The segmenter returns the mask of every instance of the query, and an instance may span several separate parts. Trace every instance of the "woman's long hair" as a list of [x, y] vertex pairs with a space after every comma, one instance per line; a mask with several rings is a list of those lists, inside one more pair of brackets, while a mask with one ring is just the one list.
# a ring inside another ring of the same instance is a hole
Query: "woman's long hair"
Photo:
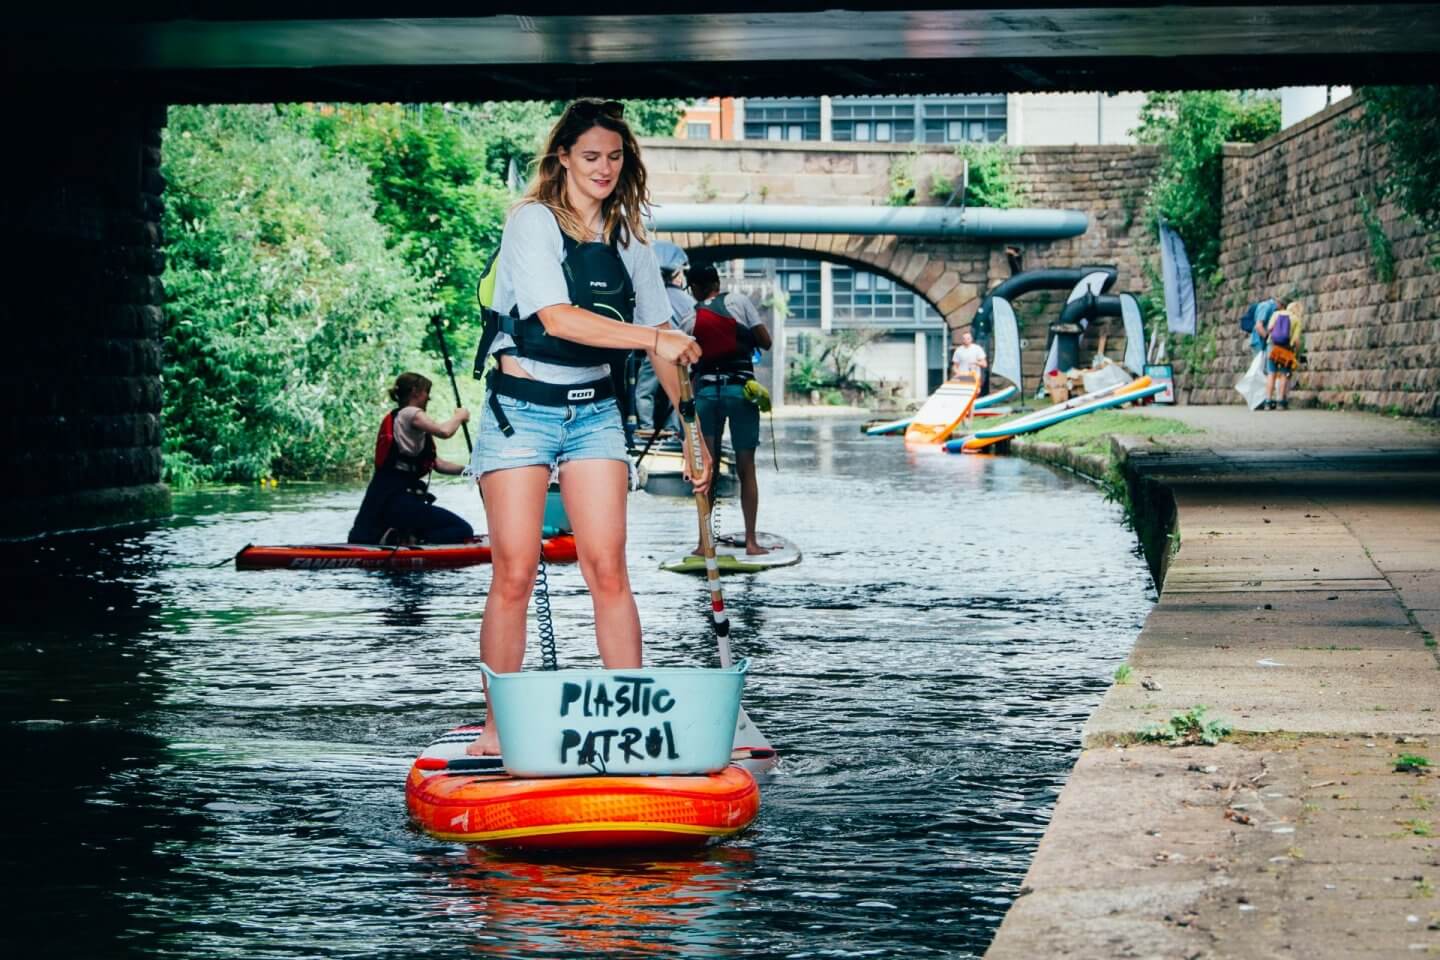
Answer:
[[590, 242], [592, 238], [588, 227], [569, 203], [565, 188], [567, 169], [560, 163], [559, 152], [562, 148], [568, 152], [585, 132], [597, 126], [620, 135], [623, 151], [622, 165], [615, 188], [602, 203], [603, 234], [607, 239], [618, 234], [620, 241], [628, 246], [632, 238], [646, 241], [642, 219], [650, 204], [646, 174], [637, 140], [623, 117], [623, 105], [618, 102], [585, 98], [571, 102], [550, 132], [535, 176], [521, 201], [542, 203], [553, 212], [562, 230], [578, 242]]

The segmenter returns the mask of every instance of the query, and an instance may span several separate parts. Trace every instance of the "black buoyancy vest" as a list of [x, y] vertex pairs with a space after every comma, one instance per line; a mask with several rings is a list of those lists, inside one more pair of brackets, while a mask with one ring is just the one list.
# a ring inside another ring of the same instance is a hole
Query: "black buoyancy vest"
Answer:
[[386, 509], [395, 496], [427, 496], [425, 478], [434, 466], [437, 454], [433, 437], [427, 434], [421, 453], [417, 456], [403, 455], [394, 439], [394, 424], [399, 408], [388, 413], [381, 423], [376, 439], [375, 472], [367, 487], [348, 538], [349, 543], [377, 544], [380, 540], [386, 527]]
[[708, 300], [697, 304], [694, 335], [702, 350], [702, 358], [692, 371], [695, 377], [718, 374], [727, 374], [754, 377], [752, 357], [755, 343], [753, 332], [738, 321], [725, 304], [725, 293], [720, 293]]
[[[619, 253], [617, 236], [608, 243], [596, 242], [579, 243], [561, 230], [565, 254], [562, 265], [571, 304], [620, 322], [633, 323], [636, 299], [634, 285]], [[481, 345], [484, 353], [477, 357], [477, 370], [496, 334], [504, 331], [516, 342], [513, 351], [518, 356], [556, 365], [579, 367], [621, 362], [626, 351], [593, 346], [553, 336], [546, 331], [538, 316], [519, 317], [517, 308], [507, 317], [488, 311]]]

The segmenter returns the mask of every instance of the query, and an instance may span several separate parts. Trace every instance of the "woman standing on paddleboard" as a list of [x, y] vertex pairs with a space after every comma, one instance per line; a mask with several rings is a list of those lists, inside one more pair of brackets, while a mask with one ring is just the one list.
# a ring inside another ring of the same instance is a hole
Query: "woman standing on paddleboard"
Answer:
[[[639, 667], [642, 633], [625, 563], [626, 507], [630, 464], [612, 374], [629, 350], [644, 349], [673, 404], [680, 400], [677, 364], [698, 361], [701, 350], [691, 337], [668, 326], [671, 309], [640, 217], [649, 200], [644, 166], [619, 102], [584, 99], [570, 104], [550, 133], [534, 181], [507, 219], [500, 250], [493, 311], [487, 312], [481, 352], [497, 355], [498, 364], [487, 378], [488, 397], [471, 463], [485, 500], [493, 562], [480, 639], [482, 660], [500, 674], [521, 670], [526, 642], [527, 611], [540, 556], [542, 521], [549, 480], [557, 469], [563, 501], [575, 535], [580, 567], [593, 599], [598, 650], [605, 668]], [[500, 746], [494, 722], [487, 722], [485, 733], [467, 748], [470, 754], [497, 754]], [[695, 484], [704, 489], [709, 464]]]

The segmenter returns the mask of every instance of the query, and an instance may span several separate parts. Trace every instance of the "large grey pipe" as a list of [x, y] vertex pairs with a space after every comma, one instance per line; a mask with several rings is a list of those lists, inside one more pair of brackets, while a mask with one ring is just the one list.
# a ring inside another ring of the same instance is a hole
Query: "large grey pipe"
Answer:
[[798, 206], [754, 204], [667, 204], [654, 206], [649, 225], [658, 231], [718, 233], [809, 233], [1033, 240], [1048, 240], [1079, 236], [1089, 228], [1086, 213], [1072, 210], [862, 206]]

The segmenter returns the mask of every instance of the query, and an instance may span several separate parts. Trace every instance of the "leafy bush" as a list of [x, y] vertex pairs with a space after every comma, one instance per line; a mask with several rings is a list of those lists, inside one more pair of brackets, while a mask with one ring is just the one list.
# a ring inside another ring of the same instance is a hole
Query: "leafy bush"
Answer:
[[164, 337], [166, 477], [172, 482], [246, 481], [273, 476], [305, 477], [358, 469], [369, 456], [378, 399], [401, 365], [405, 340], [397, 331], [421, 328], [426, 289], [387, 245], [363, 167], [324, 149], [301, 124], [270, 107], [172, 108], [165, 146], [168, 323]]
[[1150, 189], [1146, 220], [1153, 225], [1162, 216], [1182, 237], [1197, 278], [1211, 277], [1218, 265], [1222, 211], [1222, 149], [1225, 142], [1256, 142], [1280, 130], [1279, 100], [1227, 91], [1151, 92], [1140, 114], [1140, 125], [1133, 132], [1139, 142], [1160, 147], [1160, 163]]
[[[1018, 150], [1000, 144], [964, 142], [956, 146], [955, 155], [968, 163], [968, 174], [964, 205], [1006, 209], [1018, 207], [1025, 201], [1020, 181], [1014, 169], [1014, 160]], [[959, 186], [947, 178], [936, 176], [932, 182], [932, 196], [936, 199], [948, 201]]]
[[[475, 340], [474, 290], [490, 254], [499, 243], [506, 212], [512, 200], [502, 178], [490, 173], [484, 129], [473, 110], [435, 105], [407, 109], [394, 105], [357, 106], [337, 105], [309, 111], [315, 135], [329, 146], [366, 164], [377, 205], [375, 217], [388, 229], [391, 245], [401, 253], [415, 275], [426, 280], [434, 299], [430, 314], [441, 317], [448, 332], [467, 331], [458, 344], [462, 348]], [[413, 329], [414, 343], [432, 354], [437, 349], [432, 326]]]
[[884, 336], [886, 331], [876, 328], [850, 327], [819, 336], [804, 334], [798, 340], [796, 351], [791, 355], [786, 380], [787, 390], [801, 393], [827, 388], [853, 390], [863, 394], [873, 392], [874, 385], [856, 377], [859, 353], [868, 344]]
[[1380, 187], [1382, 196], [1394, 198], [1402, 209], [1430, 232], [1440, 231], [1440, 165], [1435, 162], [1440, 153], [1440, 86], [1415, 86], [1380, 86], [1361, 88], [1360, 93], [1365, 105], [1364, 121], [1388, 148], [1389, 175]]

